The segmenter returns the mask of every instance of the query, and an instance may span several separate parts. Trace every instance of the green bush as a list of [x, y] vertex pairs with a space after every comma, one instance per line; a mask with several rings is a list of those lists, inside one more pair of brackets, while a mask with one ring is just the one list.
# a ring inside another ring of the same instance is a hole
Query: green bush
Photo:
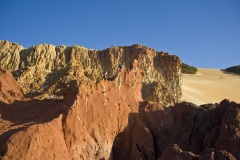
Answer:
[[238, 66], [233, 66], [225, 69], [225, 71], [230, 72], [231, 72], [235, 73], [240, 74], [240, 65], [236, 65]]
[[196, 67], [188, 65], [184, 63], [182, 63], [182, 68], [181, 72], [183, 73], [190, 74], [196, 74], [198, 70]]

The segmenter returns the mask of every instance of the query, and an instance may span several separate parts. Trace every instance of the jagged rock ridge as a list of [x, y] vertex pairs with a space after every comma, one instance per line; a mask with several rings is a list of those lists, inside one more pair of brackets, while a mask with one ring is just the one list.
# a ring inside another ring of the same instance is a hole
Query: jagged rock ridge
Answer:
[[97, 83], [104, 79], [104, 72], [108, 72], [109, 78], [114, 78], [118, 72], [118, 66], [124, 60], [126, 68], [131, 69], [133, 64], [134, 60], [138, 60], [143, 75], [142, 84], [143, 82], [142, 92], [144, 100], [148, 100], [160, 102], [167, 106], [179, 102], [182, 95], [180, 84], [181, 82], [181, 60], [176, 56], [172, 56], [167, 53], [162, 52], [158, 52], [150, 48], [140, 45], [136, 45], [125, 47], [112, 47], [105, 50], [89, 50], [83, 47], [77, 46], [68, 47], [66, 46], [60, 46], [56, 47], [48, 44], [42, 44], [25, 49], [18, 44], [5, 41], [0, 41], [0, 67], [4, 69], [11, 70], [19, 83], [24, 93], [28, 97], [38, 99], [57, 99], [61, 98], [64, 89], [68, 88], [71, 83], [77, 81], [76, 85], [80, 85], [82, 81], [87, 81], [90, 83]]

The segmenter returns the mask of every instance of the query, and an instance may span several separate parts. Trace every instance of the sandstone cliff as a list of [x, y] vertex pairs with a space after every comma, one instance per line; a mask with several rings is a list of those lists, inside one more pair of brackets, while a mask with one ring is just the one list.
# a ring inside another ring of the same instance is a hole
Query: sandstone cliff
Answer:
[[84, 81], [76, 88], [77, 81], [70, 83], [69, 87], [64, 90], [63, 100], [33, 100], [15, 101], [9, 104], [0, 101], [0, 159], [6, 160], [29, 159], [114, 159], [155, 159], [164, 160], [185, 159], [189, 160], [202, 159], [228, 159], [233, 160], [240, 159], [240, 153], [239, 149], [240, 141], [240, 104], [225, 100], [218, 104], [211, 104], [199, 106], [186, 102], [167, 107], [155, 102], [143, 101], [141, 94], [143, 76], [138, 66], [136, 59], [131, 70], [126, 69], [122, 69], [115, 78], [99, 82], [97, 84]]
[[16, 43], [10, 43], [6, 41], [0, 41], [0, 68], [13, 71], [18, 69], [19, 68], [20, 58], [20, 52], [23, 48], [23, 47]]
[[[240, 104], [225, 100], [218, 104], [210, 104], [199, 106], [186, 102], [174, 104], [181, 98], [180, 79], [181, 62], [178, 57], [158, 52], [140, 45], [135, 45], [128, 47], [113, 47], [103, 51], [91, 50], [77, 46], [70, 47], [62, 46], [57, 47], [45, 44], [25, 49], [17, 44], [1, 41], [0, 55], [1, 67], [11, 70], [17, 81], [13, 77], [10, 71], [0, 69], [0, 159], [6, 160], [31, 159], [102, 159], [117, 159], [153, 159], [164, 160], [185, 159], [189, 160], [204, 159], [228, 159], [232, 160], [240, 159]], [[124, 59], [126, 67], [118, 71], [118, 66]], [[104, 79], [104, 72], [109, 72], [108, 77]]]
[[113, 147], [113, 154], [115, 159], [151, 159], [168, 160], [182, 159], [186, 160], [205, 159], [209, 159], [213, 160], [218, 159], [240, 159], [240, 152], [239, 148], [240, 144], [240, 104], [224, 100], [219, 104], [210, 104], [199, 106], [193, 105], [195, 104], [185, 102], [166, 108], [157, 103], [144, 102], [140, 104], [138, 113], [130, 113], [128, 127], [116, 137]]
[[7, 104], [0, 102], [0, 129], [0, 155], [1, 159], [104, 159], [113, 158], [111, 153], [113, 142], [117, 134], [123, 131], [128, 122], [128, 116], [130, 112], [137, 112], [138, 101], [142, 101], [141, 92], [142, 81], [141, 76], [141, 71], [134, 65], [131, 71], [123, 69], [114, 79], [110, 80], [102, 81], [97, 84], [91, 84], [84, 81], [80, 88], [75, 88], [76, 84], [72, 83], [69, 88], [64, 91], [64, 100], [36, 100], [16, 101], [11, 104]]
[[20, 87], [20, 86], [13, 77], [10, 71], [6, 70], [0, 69], [0, 101], [7, 103], [11, 103], [16, 100], [23, 100], [25, 99]]
[[0, 68], [11, 70], [19, 83], [24, 93], [28, 97], [38, 99], [61, 99], [62, 94], [64, 89], [68, 88], [71, 83], [76, 81], [77, 88], [81, 83], [81, 81], [87, 81], [90, 83], [97, 83], [104, 79], [104, 73], [108, 72], [109, 78], [115, 78], [118, 72], [118, 66], [124, 60], [126, 68], [131, 69], [133, 64], [134, 60], [138, 60], [143, 77], [142, 82], [143, 85], [142, 90], [143, 99], [159, 102], [167, 106], [179, 102], [182, 95], [180, 84], [181, 82], [181, 60], [176, 56], [172, 56], [167, 53], [162, 52], [158, 52], [150, 48], [140, 45], [135, 45], [127, 47], [112, 47], [105, 50], [89, 50], [83, 47], [77, 46], [68, 47], [66, 46], [60, 46], [56, 47], [48, 44], [42, 44], [25, 49], [17, 44], [4, 41], [0, 41]]

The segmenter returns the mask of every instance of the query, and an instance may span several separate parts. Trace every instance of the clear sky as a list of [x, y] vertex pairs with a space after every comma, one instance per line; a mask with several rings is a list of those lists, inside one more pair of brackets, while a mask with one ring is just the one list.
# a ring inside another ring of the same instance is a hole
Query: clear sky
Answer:
[[45, 0], [0, 0], [0, 39], [12, 42], [17, 42], [25, 47], [28, 47], [42, 43], [48, 43], [56, 45], [64, 44], [70, 46], [76, 44], [91, 49], [105, 49], [112, 46], [129, 46], [133, 44], [141, 44], [152, 48], [158, 51], [164, 51], [178, 56], [186, 63], [201, 68], [218, 68], [223, 69], [231, 66], [240, 64], [240, 0], [141, 0]]

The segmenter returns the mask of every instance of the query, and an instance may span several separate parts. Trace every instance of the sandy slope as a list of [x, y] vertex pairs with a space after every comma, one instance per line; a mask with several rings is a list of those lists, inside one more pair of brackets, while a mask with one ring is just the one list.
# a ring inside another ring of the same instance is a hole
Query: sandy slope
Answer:
[[240, 75], [225, 73], [218, 69], [206, 69], [200, 68], [197, 73], [198, 74], [194, 75], [183, 74], [182, 78], [183, 100], [186, 101], [192, 102], [198, 105], [208, 103], [219, 103], [221, 100], [226, 99], [240, 103]]

